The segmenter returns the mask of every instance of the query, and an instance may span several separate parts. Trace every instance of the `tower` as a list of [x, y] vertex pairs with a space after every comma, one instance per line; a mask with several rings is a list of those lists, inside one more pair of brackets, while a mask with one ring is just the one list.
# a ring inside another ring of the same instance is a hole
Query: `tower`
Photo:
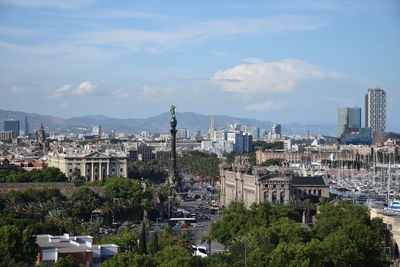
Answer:
[[25, 116], [24, 119], [25, 119], [24, 122], [24, 134], [25, 136], [29, 136], [29, 127], [28, 116]]
[[210, 140], [213, 141], [215, 137], [215, 117], [213, 114], [210, 119]]
[[343, 108], [339, 108], [338, 111], [338, 137], [341, 138], [346, 134], [359, 131], [361, 127], [361, 108], [357, 107], [351, 108], [353, 107], [347, 107]]
[[12, 120], [14, 119], [9, 120], [5, 119], [7, 120], [4, 120], [4, 131], [11, 131], [12, 133], [12, 137], [13, 139], [19, 137], [20, 125], [18, 120]]
[[365, 124], [366, 128], [371, 128], [372, 133], [379, 132], [386, 132], [387, 112], [387, 108], [386, 101], [387, 97], [386, 93], [383, 89], [379, 88], [373, 88], [369, 89], [365, 97]]
[[43, 124], [42, 123], [40, 129], [36, 132], [37, 140], [38, 144], [39, 143], [43, 150], [43, 154], [46, 154], [47, 151], [46, 140], [45, 132]]

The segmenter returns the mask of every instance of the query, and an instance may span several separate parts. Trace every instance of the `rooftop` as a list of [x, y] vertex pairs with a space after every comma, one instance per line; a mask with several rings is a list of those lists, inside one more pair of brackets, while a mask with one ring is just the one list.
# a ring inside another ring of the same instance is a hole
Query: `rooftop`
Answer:
[[93, 244], [93, 236], [70, 236], [69, 234], [65, 234], [60, 236], [44, 235], [37, 235], [36, 242], [39, 246], [42, 252], [46, 252], [57, 251], [60, 253], [85, 252], [93, 250], [98, 250], [104, 247], [113, 247], [118, 248], [118, 245], [112, 244], [105, 244], [97, 245]]
[[320, 176], [312, 177], [304, 176], [306, 177], [293, 177], [292, 180], [291, 184], [294, 186], [328, 186], [328, 185], [324, 179], [324, 178]]

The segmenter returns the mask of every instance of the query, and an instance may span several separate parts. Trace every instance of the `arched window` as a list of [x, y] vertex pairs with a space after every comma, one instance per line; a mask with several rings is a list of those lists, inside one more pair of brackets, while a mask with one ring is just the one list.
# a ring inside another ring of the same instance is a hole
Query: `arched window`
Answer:
[[272, 203], [276, 203], [277, 199], [277, 194], [275, 190], [272, 194], [272, 198], [271, 201]]
[[283, 191], [281, 192], [280, 193], [280, 202], [282, 205], [285, 201], [285, 192]]
[[269, 193], [270, 192], [266, 191], [264, 193], [264, 201], [269, 201]]

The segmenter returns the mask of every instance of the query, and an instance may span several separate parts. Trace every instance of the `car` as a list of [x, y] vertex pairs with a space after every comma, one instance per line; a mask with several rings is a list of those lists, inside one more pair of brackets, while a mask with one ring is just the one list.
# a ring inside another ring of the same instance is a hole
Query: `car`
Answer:
[[196, 228], [197, 227], [204, 227], [204, 224], [198, 223], [194, 223], [192, 226]]
[[189, 228], [189, 225], [188, 224], [184, 224], [179, 227], [181, 228]]

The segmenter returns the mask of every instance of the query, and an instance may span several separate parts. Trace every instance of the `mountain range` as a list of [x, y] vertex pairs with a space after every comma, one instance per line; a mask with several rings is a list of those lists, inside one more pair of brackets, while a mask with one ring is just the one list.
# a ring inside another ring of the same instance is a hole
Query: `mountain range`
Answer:
[[[89, 115], [78, 117], [73, 117], [68, 119], [52, 116], [16, 111], [0, 110], [0, 121], [7, 119], [15, 119], [20, 121], [20, 129], [22, 130], [24, 126], [24, 117], [28, 115], [28, 119], [30, 126], [30, 131], [33, 132], [43, 123], [47, 131], [74, 132], [82, 132], [90, 133], [92, 125], [101, 125], [103, 130], [107, 132], [114, 128], [117, 131], [137, 132], [144, 131], [164, 133], [168, 133], [169, 127], [170, 113], [168, 112], [143, 119], [137, 119], [131, 118], [125, 119], [113, 118], [103, 115]], [[281, 125], [283, 134], [290, 135], [296, 134], [304, 135], [308, 132], [313, 135], [336, 135], [336, 126], [332, 124], [321, 125], [315, 124], [302, 124], [293, 123]], [[210, 126], [210, 115], [204, 115], [191, 112], [177, 112], [176, 117], [178, 122], [177, 129], [186, 128], [192, 132], [200, 129], [202, 133], [207, 132]], [[258, 127], [262, 130], [270, 130], [273, 122], [246, 118], [240, 118], [223, 115], [215, 115], [215, 127], [218, 129], [224, 127], [232, 123], [236, 123]], [[0, 129], [4, 128], [1, 122]]]

